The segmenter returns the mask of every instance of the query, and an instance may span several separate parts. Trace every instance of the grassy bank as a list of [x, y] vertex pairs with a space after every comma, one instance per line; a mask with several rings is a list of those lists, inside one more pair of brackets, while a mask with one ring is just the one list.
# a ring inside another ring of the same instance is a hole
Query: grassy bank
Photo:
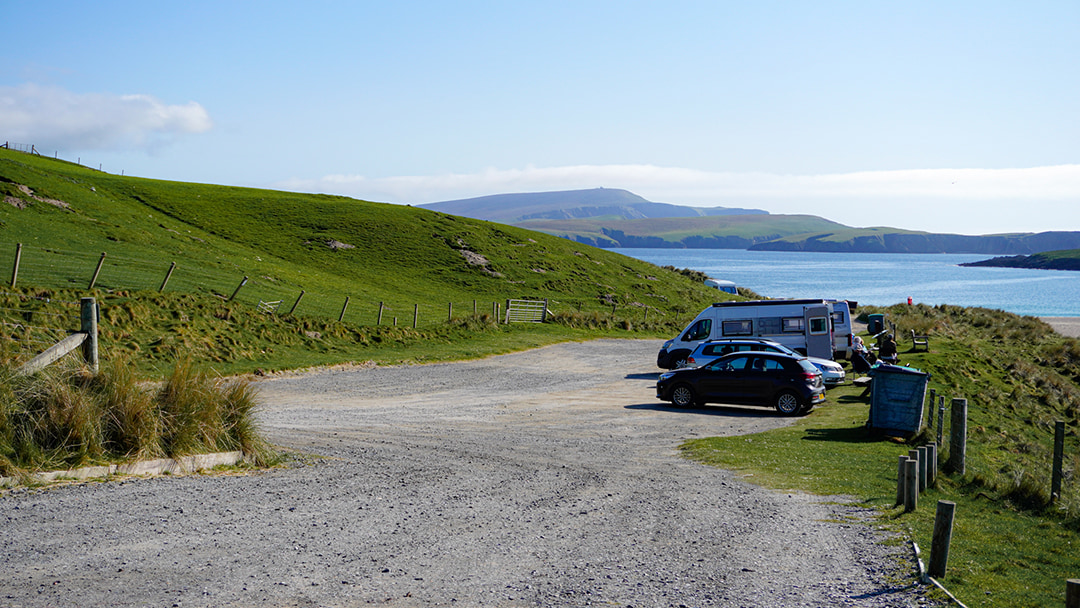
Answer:
[[[897, 457], [931, 438], [926, 433], [906, 443], [871, 433], [865, 428], [869, 407], [859, 388], [850, 385], [829, 391], [828, 403], [791, 427], [753, 436], [694, 440], [682, 446], [689, 458], [742, 472], [750, 481], [771, 487], [850, 496], [881, 511], [882, 523], [902, 530], [929, 551], [936, 500], [951, 500], [958, 504], [948, 574], [941, 580], [958, 598], [973, 606], [1064, 606], [1065, 580], [1080, 575], [1080, 452], [1077, 435], [1080, 400], [1080, 341], [1060, 337], [1038, 319], [983, 309], [900, 305], [884, 309], [863, 309], [859, 312], [883, 312], [904, 331], [930, 334], [930, 353], [901, 352], [902, 362], [931, 373], [930, 386], [949, 403], [953, 397], [968, 399], [969, 413], [966, 475], [939, 476], [938, 484], [920, 497], [920, 508], [910, 514], [895, 506]], [[1053, 504], [1049, 496], [1053, 442], [1053, 423], [1058, 419], [1067, 422], [1064, 494]], [[942, 459], [948, 457], [948, 417]]]

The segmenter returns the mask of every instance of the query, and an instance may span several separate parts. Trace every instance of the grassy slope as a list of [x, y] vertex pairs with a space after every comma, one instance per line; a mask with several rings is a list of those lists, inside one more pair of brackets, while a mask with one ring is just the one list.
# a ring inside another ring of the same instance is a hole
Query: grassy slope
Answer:
[[[521, 228], [456, 217], [406, 206], [371, 203], [348, 198], [120, 177], [55, 160], [0, 149], [0, 193], [28, 206], [0, 205], [1, 264], [9, 269], [16, 241], [25, 245], [19, 284], [54, 289], [66, 299], [78, 299], [102, 250], [120, 266], [104, 270], [96, 291], [102, 299], [107, 345], [134, 355], [138, 365], [160, 365], [180, 352], [193, 352], [227, 371], [249, 371], [256, 367], [275, 369], [354, 360], [417, 360], [409, 351], [420, 341], [437, 338], [444, 350], [424, 355], [428, 359], [480, 356], [535, 344], [589, 337], [607, 331], [613, 304], [618, 304], [617, 326], [639, 328], [647, 310], [651, 335], [664, 335], [708, 303], [724, 297], [681, 274], [620, 255]], [[585, 316], [568, 322], [576, 327], [493, 328], [482, 322], [476, 332], [459, 324], [478, 299], [480, 313], [491, 311], [491, 303], [519, 297], [549, 298], [554, 312], [581, 311]], [[251, 311], [259, 298], [292, 301], [302, 289], [307, 294], [295, 320], [266, 319]], [[424, 306], [427, 325], [416, 332], [403, 328], [371, 328], [379, 301], [388, 304], [384, 326], [400, 316], [402, 325], [411, 323], [414, 302]], [[142, 265], [153, 266], [141, 288], [155, 291], [171, 260], [179, 265], [165, 295], [142, 291], [120, 269]], [[367, 320], [336, 324], [344, 295], [351, 295], [350, 316], [362, 309]], [[242, 275], [253, 278], [235, 302], [226, 303], [212, 294], [229, 296]], [[32, 199], [16, 186], [32, 187], [35, 196], [65, 201], [66, 209]], [[472, 251], [489, 259], [487, 268], [471, 265], [459, 251]], [[47, 251], [60, 251], [59, 264], [34, 265]], [[447, 302], [454, 302], [458, 325], [446, 328]], [[328, 302], [322, 315], [305, 314], [318, 302]], [[326, 245], [332, 239], [354, 247], [334, 250]]]
[[[854, 386], [829, 391], [829, 403], [795, 426], [755, 436], [696, 440], [684, 445], [687, 454], [702, 461], [745, 472], [755, 482], [779, 488], [798, 488], [820, 493], [851, 495], [884, 512], [886, 521], [905, 530], [925, 550], [929, 551], [936, 500], [949, 500], [958, 503], [949, 568], [943, 583], [969, 606], [1063, 606], [1064, 578], [1075, 578], [1080, 566], [1080, 489], [1076, 475], [1080, 468], [1077, 434], [1080, 422], [1080, 341], [1062, 337], [1040, 320], [992, 310], [949, 306], [899, 305], [885, 309], [863, 308], [861, 313], [882, 312], [899, 327], [902, 361], [932, 374], [929, 386], [949, 404], [953, 398], [967, 398], [969, 413], [966, 474], [940, 477], [937, 487], [922, 495], [917, 512], [906, 514], [894, 507], [897, 457], [930, 439], [926, 434], [906, 445], [866, 433], [867, 403]], [[1054, 420], [1067, 422], [1064, 496], [1054, 505], [1049, 505]], [[902, 333], [911, 329], [930, 335], [930, 353], [903, 352], [911, 345]], [[942, 462], [947, 458], [949, 431], [947, 412]]]
[[[716, 295], [676, 274], [630, 258], [515, 227], [456, 217], [405, 206], [373, 203], [338, 197], [117, 177], [66, 163], [0, 150], [0, 179], [30, 186], [35, 194], [68, 202], [69, 211], [38, 202], [23, 210], [5, 204], [0, 209], [4, 241], [161, 260], [182, 259], [184, 264], [268, 277], [299, 289], [347, 292], [346, 285], [374, 299], [416, 299], [438, 297], [439, 301], [528, 296], [579, 300], [587, 307], [602, 307], [604, 295], [615, 293], [620, 300], [668, 309], [675, 300], [708, 302]], [[469, 264], [458, 250], [469, 250], [486, 257], [497, 276]], [[325, 244], [332, 239], [355, 247], [333, 251]], [[8, 182], [4, 194], [12, 195]]]
[[676, 243], [693, 236], [712, 237], [734, 236], [759, 241], [777, 238], [790, 235], [847, 228], [839, 224], [815, 216], [803, 215], [738, 215], [685, 218], [664, 218], [633, 220], [606, 220], [599, 218], [580, 220], [531, 220], [518, 225], [565, 237], [585, 236], [603, 241], [611, 240], [603, 234], [603, 230], [614, 231], [637, 237], [657, 237], [669, 242]]

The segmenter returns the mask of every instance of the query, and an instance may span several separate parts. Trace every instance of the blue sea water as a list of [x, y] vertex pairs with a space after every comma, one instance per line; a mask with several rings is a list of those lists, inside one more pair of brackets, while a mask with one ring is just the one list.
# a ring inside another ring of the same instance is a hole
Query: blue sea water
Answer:
[[1080, 272], [978, 267], [960, 267], [960, 263], [985, 259], [991, 256], [963, 254], [905, 254], [778, 252], [718, 249], [666, 249], [620, 248], [613, 251], [663, 266], [669, 265], [701, 271], [713, 278], [729, 280], [769, 298], [829, 298], [853, 300], [861, 304], [886, 305], [906, 302], [909, 297], [916, 303], [985, 307], [1030, 316], [1080, 316]]

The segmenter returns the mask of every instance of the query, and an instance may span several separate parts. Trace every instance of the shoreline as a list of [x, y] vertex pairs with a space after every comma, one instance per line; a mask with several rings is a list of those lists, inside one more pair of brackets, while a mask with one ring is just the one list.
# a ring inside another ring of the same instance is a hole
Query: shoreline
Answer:
[[1080, 338], [1080, 317], [1038, 317], [1043, 321], [1050, 325], [1058, 333], [1067, 337]]

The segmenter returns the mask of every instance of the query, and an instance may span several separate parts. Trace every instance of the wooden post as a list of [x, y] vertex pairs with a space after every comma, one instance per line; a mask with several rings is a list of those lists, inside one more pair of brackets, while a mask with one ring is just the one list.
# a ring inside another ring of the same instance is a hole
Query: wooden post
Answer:
[[920, 446], [917, 450], [918, 454], [919, 470], [919, 491], [924, 492], [928, 485], [928, 471], [929, 467], [928, 456], [928, 451], [926, 446]]
[[492, 314], [495, 321], [497, 325], [499, 322], [499, 307], [497, 302], [493, 302], [492, 309]]
[[936, 396], [936, 389], [930, 389], [930, 394], [929, 401], [930, 405], [929, 410], [929, 416], [927, 428], [932, 432], [934, 428], [934, 419], [935, 409], [937, 401]]
[[549, 299], [545, 298], [544, 301], [544, 308], [541, 317], [541, 322], [546, 322], [547, 318], [548, 311]]
[[290, 310], [289, 315], [293, 314], [298, 306], [298, 305], [305, 294], [305, 290], [301, 290], [296, 300]]
[[922, 466], [922, 455], [918, 449], [910, 449], [908, 455], [909, 459], [916, 461], [916, 491], [921, 493], [922, 486], [921, 482]]
[[1064, 447], [1065, 425], [1065, 421], [1056, 421], [1055, 426], [1055, 432], [1051, 495], [1051, 501], [1055, 502], [1060, 498], [1062, 481]]
[[377, 320], [377, 326], [380, 325], [382, 320], [384, 308], [384, 302], [380, 302], [379, 305], [378, 315]]
[[12, 275], [11, 282], [11, 286], [13, 289], [16, 285], [19, 266], [21, 258], [22, 245], [21, 243], [17, 243]]
[[338, 322], [342, 322], [349, 304], [350, 296], [346, 296], [343, 307], [339, 316]]
[[248, 277], [244, 276], [239, 284], [227, 301], [232, 301], [237, 295], [242, 287], [245, 286], [248, 281]]
[[452, 322], [453, 318], [453, 304], [451, 301], [448, 305], [448, 322]]
[[906, 464], [909, 458], [905, 455], [900, 455], [898, 463], [898, 473], [895, 506], [903, 505], [905, 500], [906, 493], [905, 488], [905, 484]]
[[918, 461], [909, 458], [905, 464], [905, 496], [904, 500], [905, 512], [912, 512], [916, 510], [918, 501]]
[[506, 300], [505, 319], [505, 323], [509, 325], [510, 319], [510, 307], [511, 309], [510, 300], [508, 299]]
[[1066, 600], [1066, 608], [1080, 608], [1080, 579], [1067, 579]]
[[938, 465], [937, 458], [937, 444], [931, 443], [927, 445], [927, 457], [928, 461], [927, 474], [927, 486], [931, 487], [936, 484], [936, 480]]
[[412, 327], [415, 329], [417, 328], [418, 318], [418, 304], [414, 304], [414, 315]]
[[943, 432], [945, 408], [945, 396], [938, 396], [938, 417], [937, 440], [937, 446], [943, 446]]
[[931, 547], [930, 560], [928, 574], [933, 577], [943, 577], [946, 572], [950, 548], [952, 531], [956, 504], [950, 501], [938, 500]]
[[967, 400], [962, 398], [953, 398], [951, 406], [950, 451], [949, 453], [948, 468], [950, 472], [962, 475], [965, 473], [966, 449], [967, 407]]
[[90, 297], [80, 298], [80, 320], [81, 324], [80, 331], [86, 334], [86, 338], [82, 345], [84, 357], [93, 374], [97, 375], [99, 367], [98, 336], [98, 311], [96, 300]]
[[100, 258], [93, 275], [90, 281], [87, 289], [93, 289], [95, 285], [103, 265], [106, 255], [104, 251]]
[[159, 293], [163, 292], [173, 273], [176, 267], [176, 263], [172, 262], [169, 269], [166, 274], [162, 283], [159, 289]]
[[473, 303], [473, 316], [476, 316], [477, 314], [477, 302], [474, 298]]

